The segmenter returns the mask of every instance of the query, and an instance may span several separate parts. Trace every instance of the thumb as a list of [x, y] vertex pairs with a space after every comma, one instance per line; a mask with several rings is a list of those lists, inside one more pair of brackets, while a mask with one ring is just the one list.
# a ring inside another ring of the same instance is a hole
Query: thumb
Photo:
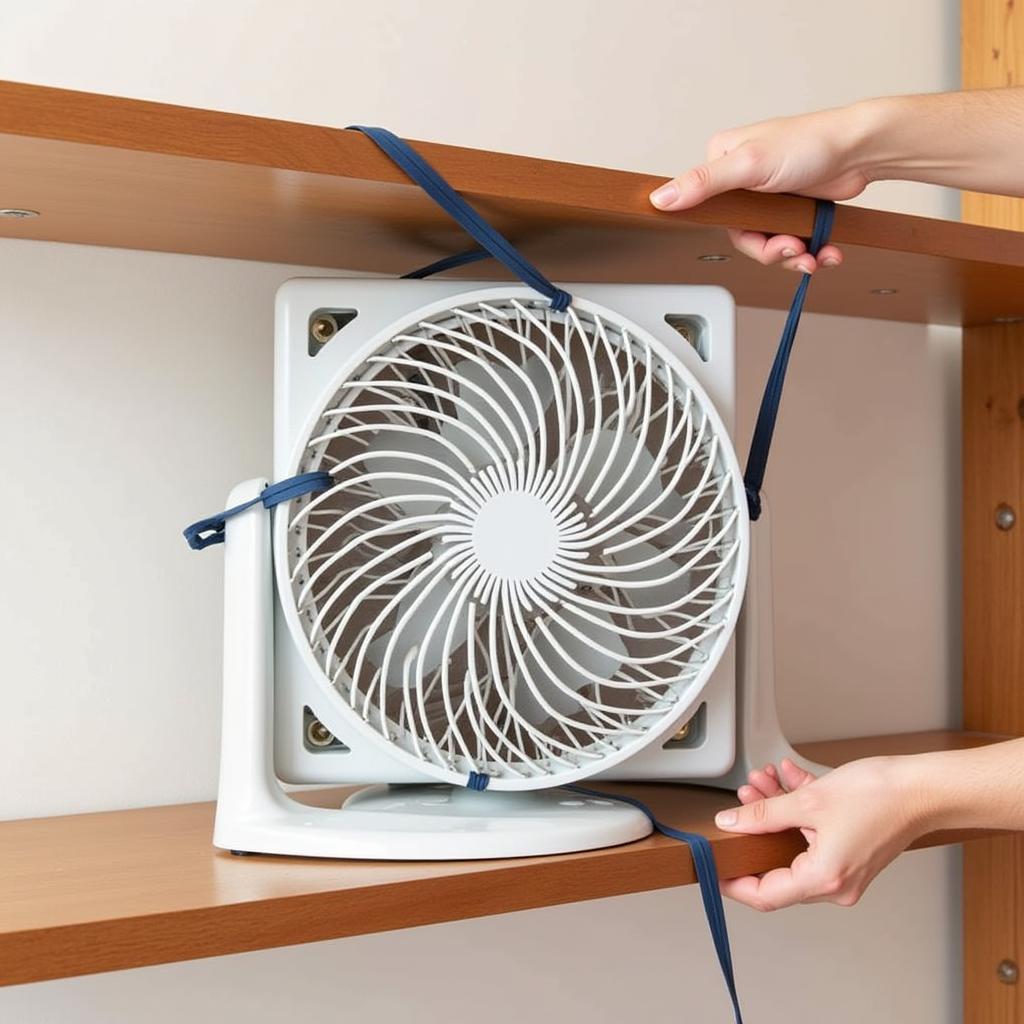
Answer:
[[720, 193], [736, 189], [756, 187], [759, 183], [756, 162], [750, 158], [743, 146], [706, 163], [696, 166], [681, 176], [671, 180], [654, 191], [650, 197], [651, 204], [662, 210], [680, 210], [695, 206]]
[[716, 815], [715, 822], [716, 826], [725, 831], [752, 834], [772, 833], [807, 825], [806, 816], [802, 811], [802, 801], [798, 800], [797, 793], [785, 793], [778, 796], [760, 800], [746, 805], [720, 812]]

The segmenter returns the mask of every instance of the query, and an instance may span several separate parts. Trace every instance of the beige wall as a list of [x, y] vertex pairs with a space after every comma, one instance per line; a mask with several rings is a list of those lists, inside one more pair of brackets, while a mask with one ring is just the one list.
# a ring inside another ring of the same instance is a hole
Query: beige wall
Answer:
[[[221, 560], [187, 553], [178, 533], [185, 522], [219, 504], [231, 483], [269, 464], [272, 292], [295, 268], [28, 243], [0, 243], [0, 452], [5, 478], [0, 555], [0, 639], [5, 655], [0, 681], [0, 818], [210, 797], [215, 787]], [[572, 0], [240, 3], [4, 0], [0, 36], [0, 77], [332, 124], [379, 122], [414, 137], [667, 173], [698, 157], [706, 135], [724, 125], [880, 93], [953, 87], [957, 71], [957, 5], [952, 2], [621, 2]], [[827, 736], [937, 726], [952, 720], [957, 687], [956, 432], [958, 337], [950, 331], [812, 316], [800, 337], [770, 477], [775, 524], [778, 654], [783, 717], [795, 736]], [[648, 1019], [727, 1020], [695, 892], [686, 890], [177, 966], [0, 991], [0, 1019], [29, 1024], [242, 1019], [257, 1024], [294, 1013], [388, 1021], [519, 1020], [536, 1000], [542, 1019], [622, 1020], [643, 1007]], [[751, 1020], [860, 1022], [870, 1004], [879, 1018], [926, 1024], [958, 1020], [956, 856], [940, 850], [906, 857], [852, 913], [816, 907], [767, 918], [730, 911], [740, 975]], [[745, 439], [781, 317], [774, 312], [741, 312], [741, 444]], [[915, 186], [877, 186], [868, 202], [933, 215], [952, 215], [952, 196]], [[622, 965], [613, 977], [599, 967], [612, 957]]]

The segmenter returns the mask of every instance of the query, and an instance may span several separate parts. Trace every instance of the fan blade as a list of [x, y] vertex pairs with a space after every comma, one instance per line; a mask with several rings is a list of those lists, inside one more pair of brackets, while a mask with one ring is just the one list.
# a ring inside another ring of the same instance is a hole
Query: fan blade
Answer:
[[[540, 423], [537, 401], [545, 411], [553, 399], [553, 385], [541, 359], [535, 356], [528, 359], [522, 368], [529, 382], [508, 367], [493, 364], [490, 370], [472, 360], [462, 360], [453, 368], [459, 377], [477, 386], [480, 391], [470, 387], [460, 387], [458, 394], [461, 401], [456, 404], [456, 417], [467, 427], [493, 441], [481, 422], [481, 416], [493, 426], [510, 451], [515, 451], [515, 440], [508, 428], [480, 392], [484, 392], [506, 413], [524, 447], [527, 433], [522, 417], [498, 382], [495, 375], [508, 387], [527, 419], [530, 433], [535, 432]], [[487, 451], [465, 431], [451, 424], [442, 423], [441, 434], [462, 450], [478, 470], [492, 460]]]
[[[670, 605], [682, 595], [688, 593], [691, 587], [691, 574], [687, 572], [668, 582], [655, 584], [645, 587], [624, 587], [621, 591], [632, 606], [638, 608], [652, 608]], [[625, 573], [615, 573], [613, 579], [634, 582], [642, 582], [661, 579], [679, 568], [678, 564], [668, 557], [662, 557], [653, 564]], [[608, 556], [615, 565], [624, 568], [660, 556], [661, 549], [647, 542], [641, 542]]]
[[[559, 623], [552, 620], [548, 625], [548, 632], [565, 653], [564, 657], [543, 632], [535, 627], [531, 635], [538, 654], [528, 649], [523, 652], [523, 662], [513, 677], [513, 698], [516, 709], [531, 725], [537, 726], [552, 716], [541, 704], [524, 677], [527, 671], [535, 687], [552, 708], [563, 715], [569, 715], [579, 707], [576, 700], [553, 682], [541, 664], [546, 664], [554, 676], [571, 691], [577, 692], [595, 681], [568, 662], [567, 657], [601, 679], [612, 678], [629, 652], [610, 617], [602, 613], [595, 613], [608, 624], [604, 627], [579, 619], [579, 629], [589, 635], [590, 640], [582, 640]], [[613, 657], [595, 645], [615, 652]]]
[[[451, 451], [439, 441], [437, 435], [425, 430], [415, 434], [406, 431], [390, 430], [385, 423], [369, 443], [364, 461], [368, 472], [384, 474], [368, 483], [383, 497], [390, 498], [411, 494], [436, 494], [436, 500], [401, 500], [393, 502], [405, 516], [422, 515], [437, 511], [451, 497], [450, 493], [439, 481], [451, 482], [450, 478], [439, 469], [411, 456], [428, 456], [463, 474], [467, 471]], [[413, 480], [396, 477], [389, 474], [417, 474], [429, 479]]]
[[[430, 588], [419, 605], [399, 630], [393, 630], [371, 642], [367, 650], [367, 660], [381, 668], [390, 647], [386, 685], [399, 688], [403, 686], [404, 663], [409, 652], [419, 647], [432, 623], [435, 623], [423, 661], [423, 675], [431, 674], [441, 663], [444, 657], [453, 655], [465, 644], [467, 636], [465, 625], [468, 609], [466, 604], [455, 600], [441, 610], [456, 585], [445, 575]], [[420, 588], [400, 602], [395, 622], [402, 621], [409, 609], [422, 592]], [[450, 648], [445, 649], [445, 641], [453, 615], [458, 617]]]
[[[620, 438], [610, 427], [597, 430], [595, 447], [581, 477], [577, 492], [585, 496], [589, 495], [588, 504], [597, 505], [614, 489], [614, 495], [605, 508], [606, 512], [615, 514], [616, 518], [625, 518], [662, 497], [651, 513], [660, 518], [671, 518], [682, 506], [682, 499], [674, 491], [665, 491], [658, 471], [651, 472], [655, 464], [654, 456], [632, 436], [624, 433]], [[580, 451], [587, 452], [596, 432], [588, 432], [583, 439]], [[589, 493], [596, 482], [597, 487], [593, 494]], [[628, 470], [638, 448], [639, 453]]]

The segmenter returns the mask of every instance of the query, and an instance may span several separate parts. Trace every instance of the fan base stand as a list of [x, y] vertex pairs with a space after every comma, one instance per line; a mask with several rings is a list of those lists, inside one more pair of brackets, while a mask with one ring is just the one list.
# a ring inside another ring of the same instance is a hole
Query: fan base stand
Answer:
[[259, 853], [350, 859], [395, 860], [468, 860], [561, 854], [624, 844], [646, 837], [653, 829], [647, 817], [635, 808], [615, 801], [586, 797], [562, 790], [519, 792], [477, 792], [444, 785], [373, 786], [357, 791], [338, 809], [305, 806], [289, 798], [274, 781], [262, 794], [262, 800], [246, 809], [219, 803], [214, 843], [239, 857]]

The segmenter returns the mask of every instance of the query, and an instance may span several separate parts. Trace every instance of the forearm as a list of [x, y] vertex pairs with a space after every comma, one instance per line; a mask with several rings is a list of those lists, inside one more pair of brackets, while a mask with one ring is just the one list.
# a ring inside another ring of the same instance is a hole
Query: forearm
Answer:
[[903, 791], [922, 832], [945, 828], [980, 828], [1024, 830], [1024, 738], [966, 750], [940, 752], [893, 759], [893, 765], [900, 778]]
[[1004, 195], [1024, 196], [1024, 88], [1005, 89], [872, 99], [843, 108], [855, 148], [854, 158], [861, 162], [863, 172], [869, 180], [893, 179], [918, 181]]

